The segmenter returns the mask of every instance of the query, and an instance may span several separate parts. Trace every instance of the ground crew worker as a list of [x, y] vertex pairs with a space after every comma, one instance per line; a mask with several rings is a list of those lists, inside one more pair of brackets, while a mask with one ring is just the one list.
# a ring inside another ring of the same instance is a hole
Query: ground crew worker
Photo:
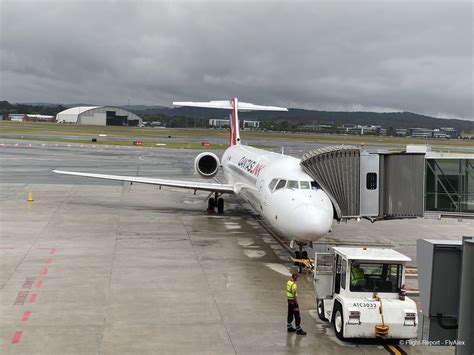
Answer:
[[351, 287], [357, 287], [361, 288], [365, 286], [365, 279], [364, 270], [357, 265], [353, 265], [351, 271]]
[[[290, 280], [288, 280], [287, 285], [288, 312], [287, 321], [287, 330], [290, 334], [290, 332], [295, 332], [299, 335], [306, 335], [307, 333], [302, 329], [300, 325], [301, 321], [299, 307], [297, 300], [297, 286], [296, 282], [298, 278], [298, 275], [295, 271], [291, 276]], [[292, 327], [293, 318], [295, 318], [296, 329]]]

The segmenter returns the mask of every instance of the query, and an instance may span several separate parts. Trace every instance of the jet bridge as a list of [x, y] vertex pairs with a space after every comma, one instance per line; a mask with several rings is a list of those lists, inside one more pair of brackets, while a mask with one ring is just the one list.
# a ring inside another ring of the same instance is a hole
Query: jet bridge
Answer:
[[333, 147], [325, 147], [313, 150], [303, 156], [301, 166], [321, 187], [329, 195], [335, 210], [335, 217], [339, 220], [365, 217], [371, 219], [407, 218], [424, 216], [424, 185], [425, 153], [388, 152], [380, 153], [370, 153], [365, 149], [353, 146], [335, 146]]

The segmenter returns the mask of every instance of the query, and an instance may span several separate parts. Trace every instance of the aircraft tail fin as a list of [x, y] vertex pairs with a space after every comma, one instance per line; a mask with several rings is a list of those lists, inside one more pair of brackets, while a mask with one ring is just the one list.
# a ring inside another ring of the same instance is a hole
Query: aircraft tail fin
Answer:
[[178, 106], [209, 108], [226, 109], [232, 110], [230, 117], [230, 133], [229, 142], [231, 146], [240, 144], [240, 128], [238, 115], [238, 111], [288, 111], [287, 108], [272, 106], [265, 106], [242, 102], [239, 102], [237, 97], [233, 97], [230, 101], [226, 100], [203, 102], [173, 102], [173, 105]]
[[232, 105], [232, 112], [229, 117], [230, 121], [230, 130], [229, 143], [231, 146], [235, 145], [239, 145], [241, 144], [240, 139], [240, 125], [238, 115], [238, 99], [237, 97], [233, 97], [231, 101]]

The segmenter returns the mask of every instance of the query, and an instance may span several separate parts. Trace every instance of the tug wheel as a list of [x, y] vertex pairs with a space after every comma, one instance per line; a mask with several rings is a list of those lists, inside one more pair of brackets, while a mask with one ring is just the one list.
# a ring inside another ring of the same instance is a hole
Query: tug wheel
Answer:
[[320, 320], [325, 321], [327, 320], [324, 314], [324, 304], [323, 300], [319, 299], [318, 298], [316, 302], [317, 306], [317, 313]]
[[341, 305], [338, 302], [335, 308], [333, 319], [333, 324], [336, 335], [338, 339], [343, 341], [345, 340], [344, 333], [344, 320], [343, 313]]

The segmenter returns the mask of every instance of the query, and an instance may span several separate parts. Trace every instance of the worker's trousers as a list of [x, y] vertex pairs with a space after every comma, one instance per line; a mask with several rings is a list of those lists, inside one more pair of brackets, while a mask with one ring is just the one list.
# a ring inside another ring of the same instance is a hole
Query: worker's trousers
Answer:
[[287, 321], [288, 327], [291, 327], [291, 324], [293, 320], [294, 317], [295, 319], [295, 324], [297, 329], [300, 328], [301, 319], [300, 314], [299, 307], [298, 303], [294, 300], [288, 300], [288, 312]]

